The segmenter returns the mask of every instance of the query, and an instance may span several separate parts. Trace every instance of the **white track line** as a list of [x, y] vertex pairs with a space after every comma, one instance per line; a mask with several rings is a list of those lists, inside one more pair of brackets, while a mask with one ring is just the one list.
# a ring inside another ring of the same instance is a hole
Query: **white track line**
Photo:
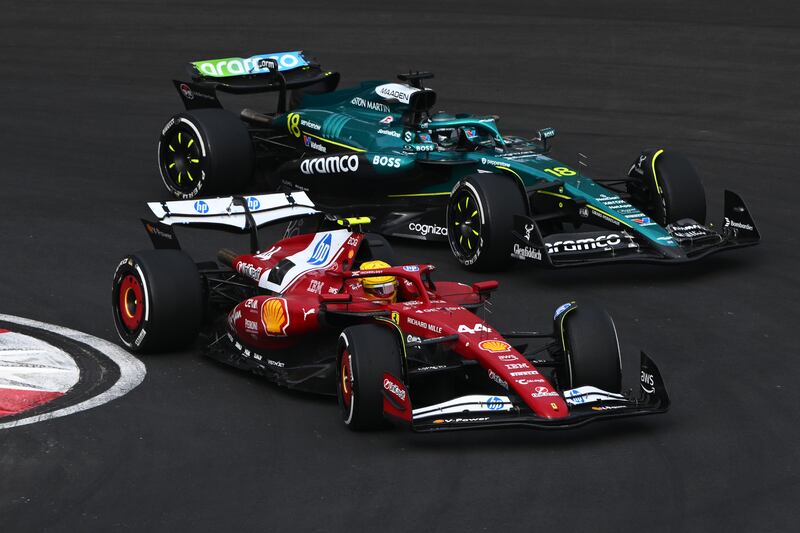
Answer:
[[103, 354], [113, 361], [120, 368], [120, 377], [109, 389], [98, 395], [77, 404], [54, 411], [9, 422], [0, 422], [0, 429], [25, 425], [68, 415], [96, 407], [124, 395], [139, 385], [143, 380], [146, 374], [145, 365], [138, 359], [120, 347], [112, 343], [85, 333], [67, 328], [24, 318], [8, 315], [0, 314], [0, 320], [24, 326], [42, 329], [90, 346]]

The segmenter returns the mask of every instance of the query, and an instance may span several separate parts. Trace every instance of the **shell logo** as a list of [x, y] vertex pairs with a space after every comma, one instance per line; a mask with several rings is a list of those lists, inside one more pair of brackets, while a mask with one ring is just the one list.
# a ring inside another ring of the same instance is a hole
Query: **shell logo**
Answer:
[[493, 353], [496, 353], [508, 351], [512, 348], [507, 342], [498, 340], [484, 340], [478, 344], [480, 349]]
[[262, 307], [262, 320], [266, 331], [268, 335], [279, 336], [286, 336], [286, 330], [290, 322], [287, 303], [285, 299], [281, 298], [271, 298], [266, 300]]

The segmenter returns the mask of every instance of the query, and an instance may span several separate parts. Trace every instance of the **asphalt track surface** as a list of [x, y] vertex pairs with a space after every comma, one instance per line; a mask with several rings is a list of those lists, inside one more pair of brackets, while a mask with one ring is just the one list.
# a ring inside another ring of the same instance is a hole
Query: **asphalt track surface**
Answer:
[[[798, 322], [797, 158], [800, 138], [797, 65], [800, 61], [800, 4], [793, 2], [580, 2], [422, 3], [305, 2], [270, 6], [267, 2], [17, 2], [3, 3], [0, 31], [0, 312], [58, 324], [115, 341], [109, 306], [111, 273], [123, 253], [149, 246], [137, 217], [145, 215], [144, 201], [164, 198], [155, 164], [156, 132], [181, 103], [170, 84], [187, 60], [302, 48], [314, 51], [327, 67], [343, 72], [343, 86], [362, 79], [389, 78], [409, 68], [434, 70], [440, 110], [499, 113], [504, 132], [530, 136], [541, 126], [557, 128], [554, 155], [574, 164], [577, 152], [589, 154], [595, 175], [623, 173], [643, 146], [667, 146], [689, 155], [705, 180], [712, 217], [721, 218], [723, 188], [735, 189], [748, 203], [763, 237], [763, 245], [680, 267], [615, 266], [549, 273], [520, 267], [501, 275], [491, 322], [508, 329], [547, 325], [556, 306], [572, 298], [599, 301], [615, 316], [623, 345], [627, 383], [635, 384], [638, 348], [645, 348], [660, 365], [675, 404], [667, 415], [599, 424], [561, 433], [515, 430], [419, 435], [396, 431], [357, 435], [343, 428], [334, 402], [292, 393], [202, 358], [195, 350], [144, 358], [148, 372], [143, 384], [124, 397], [96, 409], [42, 423], [0, 431], [0, 513], [3, 531], [184, 530], [427, 530], [762, 531], [797, 530], [800, 465]], [[445, 248], [396, 242], [403, 257], [439, 264], [441, 279], [478, 280], [456, 268]], [[204, 258], [221, 245], [244, 248], [245, 241], [190, 236], [187, 242]]]

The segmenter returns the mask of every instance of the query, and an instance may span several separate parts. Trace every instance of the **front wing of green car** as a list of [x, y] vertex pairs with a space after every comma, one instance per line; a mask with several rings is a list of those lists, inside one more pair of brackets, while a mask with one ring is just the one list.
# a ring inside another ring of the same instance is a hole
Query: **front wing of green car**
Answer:
[[711, 224], [705, 225], [689, 219], [682, 220], [665, 226], [668, 236], [653, 239], [630, 228], [621, 229], [549, 234], [543, 231], [541, 221], [529, 216], [515, 216], [513, 233], [514, 243], [510, 254], [516, 259], [533, 262], [546, 267], [557, 268], [616, 262], [682, 263], [698, 260], [713, 253], [754, 245], [760, 243], [760, 235], [744, 202], [735, 192], [725, 190], [724, 222], [718, 227]]

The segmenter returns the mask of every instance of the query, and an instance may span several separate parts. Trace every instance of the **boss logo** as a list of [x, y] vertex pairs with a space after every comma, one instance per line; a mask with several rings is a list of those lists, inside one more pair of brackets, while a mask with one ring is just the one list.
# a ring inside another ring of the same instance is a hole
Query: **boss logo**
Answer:
[[382, 166], [393, 168], [399, 168], [401, 164], [401, 159], [393, 157], [381, 156], [375, 155], [372, 160], [372, 164]]

